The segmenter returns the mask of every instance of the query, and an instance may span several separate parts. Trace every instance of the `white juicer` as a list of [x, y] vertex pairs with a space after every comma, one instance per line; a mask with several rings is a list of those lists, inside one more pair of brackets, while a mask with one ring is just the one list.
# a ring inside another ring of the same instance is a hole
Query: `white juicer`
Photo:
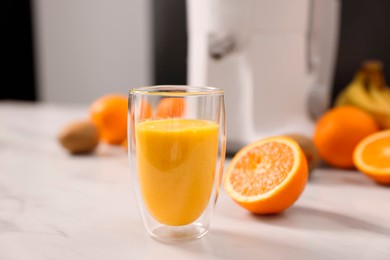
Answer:
[[205, 85], [218, 87], [225, 90], [227, 126], [227, 151], [233, 153], [245, 145], [266, 136], [290, 133], [299, 133], [311, 135], [313, 130], [313, 118], [317, 117], [329, 106], [338, 35], [340, 2], [336, 0], [187, 0], [187, 7], [189, 40], [188, 85]]

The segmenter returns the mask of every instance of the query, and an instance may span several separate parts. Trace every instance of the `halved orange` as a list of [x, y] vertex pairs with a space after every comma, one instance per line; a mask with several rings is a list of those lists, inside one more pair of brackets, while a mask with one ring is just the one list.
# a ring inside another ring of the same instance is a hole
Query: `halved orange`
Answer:
[[390, 130], [385, 130], [373, 134], [367, 137], [360, 142], [356, 147], [354, 151], [354, 163], [357, 169], [373, 179], [377, 182], [383, 184], [390, 184]]
[[224, 188], [227, 193], [233, 200], [244, 208], [256, 214], [271, 214], [280, 212], [290, 207], [299, 197], [303, 191], [306, 185], [308, 177], [308, 165], [303, 152], [299, 146], [292, 138], [280, 136], [263, 139], [248, 145], [241, 149], [234, 157], [227, 168], [224, 183]]

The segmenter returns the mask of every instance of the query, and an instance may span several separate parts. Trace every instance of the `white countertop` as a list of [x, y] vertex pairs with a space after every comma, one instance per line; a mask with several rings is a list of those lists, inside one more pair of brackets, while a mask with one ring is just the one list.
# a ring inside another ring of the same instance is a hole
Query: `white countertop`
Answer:
[[316, 169], [303, 194], [293, 207], [281, 214], [273, 216], [255, 216], [240, 208], [223, 192], [219, 198], [209, 234], [200, 239], [176, 244], [165, 244], [150, 238], [146, 232], [139, 216], [131, 188], [126, 151], [120, 148], [101, 145], [94, 156], [69, 156], [57, 143], [56, 136], [61, 127], [72, 120], [87, 118], [88, 108], [50, 105], [0, 102], [0, 260], [70, 259], [75, 260], [130, 259], [390, 259], [390, 188], [377, 185], [358, 172], [326, 169]]

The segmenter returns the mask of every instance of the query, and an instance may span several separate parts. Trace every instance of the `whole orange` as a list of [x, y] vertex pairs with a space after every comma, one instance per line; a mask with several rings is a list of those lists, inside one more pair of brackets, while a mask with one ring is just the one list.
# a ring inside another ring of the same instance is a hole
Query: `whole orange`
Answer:
[[378, 124], [372, 116], [366, 112], [358, 108], [350, 106], [340, 106], [332, 109], [325, 113], [316, 123], [313, 140], [321, 158], [327, 163], [332, 166], [343, 168], [351, 168], [354, 166], [353, 159], [353, 151], [357, 144], [364, 138], [379, 130]]
[[101, 140], [107, 143], [116, 145], [121, 143], [125, 140], [127, 133], [127, 118], [128, 104], [127, 97], [122, 95], [114, 95], [107, 95], [100, 98], [93, 102], [90, 108], [90, 117], [93, 122], [98, 128]]
[[156, 110], [156, 117], [159, 118], [164, 118], [181, 117], [183, 116], [185, 109], [185, 100], [182, 98], [163, 98], [159, 103]]

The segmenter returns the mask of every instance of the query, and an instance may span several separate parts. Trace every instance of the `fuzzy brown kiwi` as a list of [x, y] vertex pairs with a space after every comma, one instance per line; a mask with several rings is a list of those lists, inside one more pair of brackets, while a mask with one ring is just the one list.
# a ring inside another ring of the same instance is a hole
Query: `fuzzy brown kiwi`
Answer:
[[97, 146], [99, 142], [99, 135], [98, 130], [95, 125], [91, 122], [87, 120], [77, 121], [71, 123], [63, 128], [60, 132], [58, 136], [58, 140], [62, 146], [72, 154], [84, 154], [93, 152]]

